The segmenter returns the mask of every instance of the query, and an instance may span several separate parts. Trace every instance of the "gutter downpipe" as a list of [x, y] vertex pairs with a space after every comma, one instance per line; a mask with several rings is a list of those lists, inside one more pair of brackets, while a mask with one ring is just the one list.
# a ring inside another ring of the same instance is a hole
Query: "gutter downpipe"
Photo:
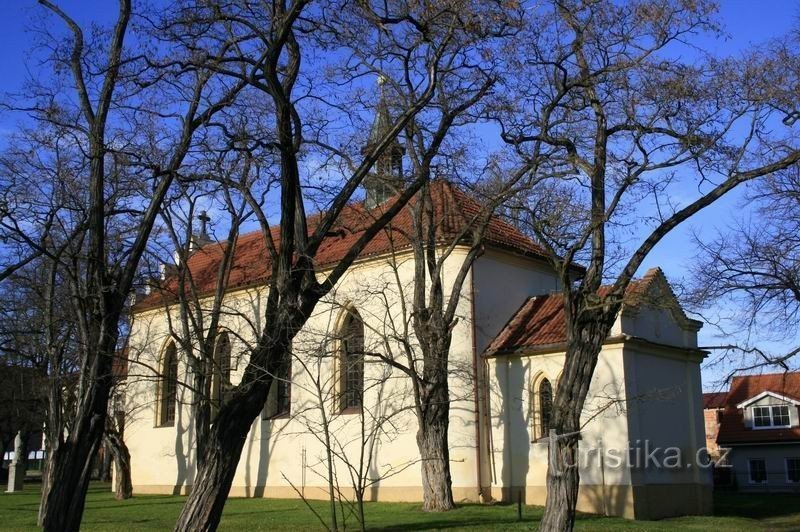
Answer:
[[475, 280], [474, 282], [475, 270], [475, 263], [472, 264], [470, 275], [471, 306], [473, 365], [474, 393], [475, 436], [475, 442], [476, 456], [478, 501], [484, 502], [483, 489], [482, 467], [481, 460], [482, 455], [481, 450], [481, 424], [479, 391], [480, 387], [476, 331]]

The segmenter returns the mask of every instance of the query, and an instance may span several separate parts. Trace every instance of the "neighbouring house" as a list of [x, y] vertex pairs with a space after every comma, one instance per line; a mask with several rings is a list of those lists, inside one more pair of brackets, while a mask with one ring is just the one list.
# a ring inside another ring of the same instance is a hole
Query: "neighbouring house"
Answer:
[[724, 450], [728, 450], [725, 463], [730, 466], [730, 481], [740, 490], [777, 491], [800, 491], [800, 423], [798, 419], [798, 406], [800, 402], [800, 371], [787, 373], [738, 376], [732, 379], [729, 391], [718, 401], [706, 400], [706, 405], [712, 405], [705, 411], [708, 428], [709, 411], [718, 412], [718, 425], [715, 445]]
[[727, 396], [727, 392], [710, 392], [703, 394], [704, 421], [705, 425], [706, 448], [711, 459], [716, 462], [722, 458], [717, 440], [717, 436], [719, 431], [720, 421], [723, 412], [726, 405]]
[[[369, 500], [420, 501], [422, 496], [415, 414], [410, 408], [410, 382], [401, 371], [364, 354], [397, 348], [396, 335], [413, 345], [413, 331], [406, 331], [415, 263], [408, 242], [413, 215], [407, 207], [376, 237], [328, 297], [320, 303], [294, 341], [291, 366], [274, 382], [262, 415], [252, 424], [231, 490], [232, 496], [328, 498], [320, 411], [324, 411], [340, 450], [334, 464], [344, 494], [349, 477], [341, 456], [357, 460], [363, 450], [364, 426], [392, 416], [370, 447]], [[450, 353], [451, 370], [449, 439], [453, 493], [457, 501], [519, 500], [532, 504], [544, 504], [550, 411], [565, 356], [565, 327], [558, 278], [539, 245], [500, 218], [492, 218], [486, 233], [484, 254], [473, 264], [461, 298]], [[708, 471], [683, 463], [675, 468], [629, 460], [646, 446], [679, 449], [687, 460], [704, 447], [700, 364], [705, 355], [696, 345], [700, 323], [686, 318], [660, 269], [652, 269], [630, 287], [622, 310], [600, 356], [584, 412], [579, 510], [635, 518], [707, 513], [711, 510], [711, 477]], [[160, 290], [141, 298], [135, 306], [129, 344], [133, 378], [128, 378], [125, 434], [132, 458], [134, 493], [180, 493], [190, 490], [196, 473], [192, 390], [186, 385], [189, 365], [176, 340], [178, 307], [165, 279]], [[248, 346], [268, 324], [261, 321], [271, 263], [260, 232], [238, 237], [215, 358], [212, 395], [222, 398], [226, 387], [236, 385], [247, 363]], [[378, 179], [366, 180], [366, 202], [349, 205], [317, 254], [317, 275], [323, 277], [362, 234], [386, 195]], [[470, 195], [445, 181], [432, 184], [433, 224], [443, 246], [479, 208]], [[212, 294], [224, 242], [202, 245], [188, 260], [198, 292]], [[453, 275], [466, 257], [466, 246], [458, 246], [447, 259], [445, 276]], [[388, 167], [399, 171], [402, 153], [398, 147], [390, 149]], [[312, 231], [317, 219], [311, 216], [307, 224]]]

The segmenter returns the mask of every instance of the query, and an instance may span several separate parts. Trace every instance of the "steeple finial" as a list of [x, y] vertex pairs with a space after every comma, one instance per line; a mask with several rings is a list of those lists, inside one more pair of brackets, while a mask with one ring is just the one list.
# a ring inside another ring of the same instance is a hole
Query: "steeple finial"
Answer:
[[[366, 192], [366, 203], [367, 207], [373, 207], [382, 203], [402, 188], [403, 175], [402, 166], [402, 160], [405, 150], [395, 137], [377, 160], [371, 174], [365, 178], [364, 185]], [[365, 154], [388, 135], [394, 124], [389, 108], [386, 86], [389, 80], [381, 73], [377, 80], [379, 95], [375, 110], [375, 115], [367, 143], [364, 149]]]
[[384, 75], [380, 74], [377, 81], [379, 93], [379, 98], [376, 107], [376, 111], [368, 141], [367, 148], [371, 147], [371, 145], [380, 141], [388, 132], [392, 125], [392, 121], [386, 96], [386, 91], [385, 86], [388, 81]]

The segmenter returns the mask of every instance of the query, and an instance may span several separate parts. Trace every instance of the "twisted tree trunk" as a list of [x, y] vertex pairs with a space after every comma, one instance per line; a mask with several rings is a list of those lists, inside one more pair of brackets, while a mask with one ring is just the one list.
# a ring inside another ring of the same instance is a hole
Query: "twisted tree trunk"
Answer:
[[110, 452], [113, 457], [115, 470], [114, 483], [115, 481], [115, 500], [124, 500], [132, 497], [132, 485], [130, 455], [129, 451], [121, 434], [115, 431], [108, 431], [104, 437], [106, 448]]
[[429, 385], [424, 391], [421, 398], [421, 409], [422, 415], [419, 421], [419, 428], [417, 434], [417, 441], [420, 454], [423, 492], [423, 510], [430, 512], [439, 512], [451, 510], [455, 507], [452, 492], [452, 481], [450, 472], [448, 439], [449, 417], [449, 394], [447, 376], [446, 371], [439, 381]]
[[174, 528], [176, 532], [190, 532], [213, 531], [217, 529], [248, 433], [253, 422], [263, 409], [272, 379], [267, 378], [268, 382], [253, 382], [235, 387], [232, 391], [231, 399], [222, 406], [209, 433], [203, 465], [199, 470], [189, 495]]
[[97, 350], [83, 354], [87, 368], [82, 376], [82, 389], [79, 393], [79, 405], [76, 410], [74, 423], [67, 438], [52, 451], [47, 494], [43, 493], [42, 526], [45, 531], [62, 532], [79, 531], [86, 495], [91, 477], [93, 459], [101, 443], [106, 426], [109, 399], [112, 383], [112, 361], [116, 351], [120, 306], [114, 311], [105, 315], [95, 335]]
[[570, 309], [567, 327], [568, 339], [564, 368], [556, 393], [550, 427], [547, 479], [547, 494], [545, 510], [540, 526], [542, 532], [569, 532], [573, 531], [580, 479], [578, 457], [581, 423], [581, 416], [602, 345], [608, 335], [620, 308], [619, 304], [598, 307], [587, 303], [585, 294], [581, 292], [575, 296], [574, 308]]
[[96, 453], [102, 434], [100, 429], [88, 430], [85, 438], [71, 438], [62, 444], [53, 454], [53, 459], [50, 465], [51, 472], [48, 476], [48, 493], [42, 507], [42, 522], [44, 531], [61, 532], [79, 531], [86, 495], [91, 477], [92, 458]]

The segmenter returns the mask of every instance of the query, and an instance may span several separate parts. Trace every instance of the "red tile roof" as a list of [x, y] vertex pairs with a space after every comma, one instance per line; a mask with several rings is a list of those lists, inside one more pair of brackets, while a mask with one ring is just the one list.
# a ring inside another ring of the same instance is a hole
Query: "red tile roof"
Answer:
[[[566, 343], [566, 321], [564, 307], [563, 295], [558, 293], [546, 295], [529, 297], [522, 305], [486, 349], [486, 353], [491, 354], [509, 353], [532, 348], [560, 345]], [[659, 268], [654, 268], [647, 271], [642, 279], [632, 281], [626, 291], [626, 297], [632, 302], [643, 295], [654, 280], [663, 274]], [[600, 290], [600, 294], [608, 293], [610, 286], [603, 286]]]
[[[481, 210], [480, 204], [468, 194], [446, 181], [434, 181], [430, 189], [437, 235], [443, 242], [450, 242]], [[344, 208], [330, 235], [325, 238], [315, 258], [316, 267], [330, 266], [341, 260], [366, 229], [382, 211], [380, 207], [369, 210], [360, 202]], [[271, 261], [260, 230], [239, 236], [237, 240], [234, 260], [229, 279], [228, 289], [265, 284], [271, 274]], [[413, 236], [413, 207], [416, 197], [395, 217], [387, 229], [376, 235], [360, 254], [359, 259], [408, 248]], [[494, 215], [488, 225], [484, 241], [491, 246], [534, 257], [546, 257], [544, 249], [517, 229]], [[219, 267], [227, 242], [206, 245], [191, 255], [187, 264], [201, 293], [213, 293]], [[174, 300], [178, 281], [173, 277], [166, 280], [158, 289], [135, 305], [135, 311], [150, 309]], [[313, 231], [320, 219], [318, 214], [307, 219], [309, 232]], [[279, 229], [276, 225], [271, 232], [276, 248], [280, 248]]]
[[703, 409], [720, 409], [725, 407], [727, 403], [728, 392], [711, 392], [709, 393], [703, 393]]
[[764, 443], [794, 441], [800, 441], [800, 427], [765, 429], [754, 430], [746, 427], [744, 421], [744, 411], [736, 406], [764, 392], [768, 391], [800, 401], [800, 372], [788, 372], [784, 373], [742, 376], [733, 377], [727, 398], [726, 405], [720, 420], [720, 428], [717, 440], [717, 444], [752, 443]]

